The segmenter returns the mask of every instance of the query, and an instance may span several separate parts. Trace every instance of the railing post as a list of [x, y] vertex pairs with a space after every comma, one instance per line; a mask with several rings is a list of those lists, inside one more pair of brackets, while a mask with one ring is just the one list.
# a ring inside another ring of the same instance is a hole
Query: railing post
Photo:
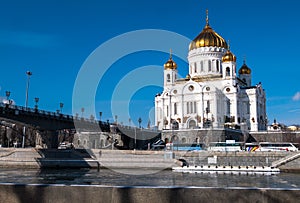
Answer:
[[27, 127], [23, 126], [23, 131], [22, 144], [22, 148], [25, 148], [25, 140], [26, 128]]

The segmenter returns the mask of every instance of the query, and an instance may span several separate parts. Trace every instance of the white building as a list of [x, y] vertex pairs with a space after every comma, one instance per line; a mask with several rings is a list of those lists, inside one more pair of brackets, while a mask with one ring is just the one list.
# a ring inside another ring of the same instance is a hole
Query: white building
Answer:
[[171, 53], [169, 59], [164, 65], [164, 88], [162, 93], [155, 96], [155, 122], [159, 130], [166, 129], [178, 129], [205, 128], [209, 127], [218, 128], [224, 128], [225, 126], [244, 127], [248, 130], [253, 131], [266, 130], [266, 99], [265, 92], [261, 84], [252, 85], [251, 80], [251, 69], [244, 63], [238, 71], [238, 75], [236, 69], [236, 57], [230, 50], [229, 46], [224, 39], [211, 28], [207, 17], [205, 26], [201, 33], [190, 43], [188, 55], [189, 73], [185, 78], [177, 78], [177, 64], [173, 61]]

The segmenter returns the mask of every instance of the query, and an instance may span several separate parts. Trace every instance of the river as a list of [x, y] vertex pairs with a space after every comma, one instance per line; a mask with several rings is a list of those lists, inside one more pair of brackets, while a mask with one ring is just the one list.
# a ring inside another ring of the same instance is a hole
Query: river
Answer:
[[[145, 175], [129, 175], [127, 169], [122, 172], [119, 168], [118, 172], [107, 169], [100, 169], [100, 171], [93, 169], [47, 169], [43, 170], [27, 169], [0, 169], [0, 184], [51, 184], [55, 185], [59, 184], [66, 185], [83, 185], [116, 186], [149, 187], [192, 187], [225, 188], [267, 188], [300, 190], [300, 174], [294, 173], [281, 173], [273, 175], [251, 174], [228, 174], [206, 173], [183, 173], [173, 172], [169, 170], [159, 171], [160, 172]], [[139, 171], [135, 169], [131, 169], [131, 173], [134, 171], [139, 174]]]

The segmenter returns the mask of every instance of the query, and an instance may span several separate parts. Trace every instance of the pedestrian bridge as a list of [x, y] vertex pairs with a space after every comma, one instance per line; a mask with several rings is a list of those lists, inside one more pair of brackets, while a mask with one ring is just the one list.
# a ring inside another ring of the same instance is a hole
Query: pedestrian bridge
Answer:
[[110, 123], [98, 121], [94, 119], [88, 119], [76, 116], [68, 115], [60, 113], [41, 110], [32, 108], [28, 108], [21, 106], [2, 104], [0, 104], [0, 118], [8, 119], [14, 121], [35, 127], [35, 128], [52, 131], [60, 130], [65, 129], [81, 129], [85, 131], [99, 131], [100, 126], [101, 131], [110, 132]]
[[1, 119], [10, 123], [17, 124], [21, 126], [32, 127], [39, 130], [54, 131], [58, 131], [66, 129], [73, 130], [80, 132], [106, 132], [114, 134], [120, 134], [122, 138], [121, 138], [124, 144], [126, 149], [132, 149], [136, 147], [141, 148], [147, 148], [144, 146], [154, 141], [160, 137], [160, 131], [140, 128], [129, 126], [118, 125], [115, 123], [104, 122], [93, 119], [89, 119], [76, 116], [68, 115], [57, 112], [53, 112], [41, 110], [33, 108], [26, 108], [22, 106], [10, 105], [4, 104], [0, 104], [0, 125], [8, 127], [12, 129], [12, 127], [4, 125], [7, 122], [2, 122]]

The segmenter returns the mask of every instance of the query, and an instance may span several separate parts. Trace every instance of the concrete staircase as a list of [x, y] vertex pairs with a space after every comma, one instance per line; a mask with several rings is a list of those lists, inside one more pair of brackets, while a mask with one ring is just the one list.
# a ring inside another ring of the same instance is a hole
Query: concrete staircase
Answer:
[[175, 161], [173, 158], [173, 154], [168, 152], [160, 151], [123, 151], [117, 150], [119, 151], [105, 150], [97, 150], [93, 150], [96, 160], [100, 162], [101, 167], [110, 168], [137, 169], [163, 169], [170, 168], [175, 165]]
[[297, 152], [278, 160], [273, 162], [271, 166], [272, 167], [276, 168], [286, 164], [295, 160], [299, 158], [300, 156], [300, 152]]
[[24, 148], [26, 149], [18, 148], [19, 149], [13, 148], [1, 148], [0, 153], [0, 167], [4, 168], [9, 167], [13, 167], [32, 168], [39, 168], [39, 166], [37, 162], [36, 163], [36, 158], [40, 158], [40, 156], [36, 151], [34, 148]]

